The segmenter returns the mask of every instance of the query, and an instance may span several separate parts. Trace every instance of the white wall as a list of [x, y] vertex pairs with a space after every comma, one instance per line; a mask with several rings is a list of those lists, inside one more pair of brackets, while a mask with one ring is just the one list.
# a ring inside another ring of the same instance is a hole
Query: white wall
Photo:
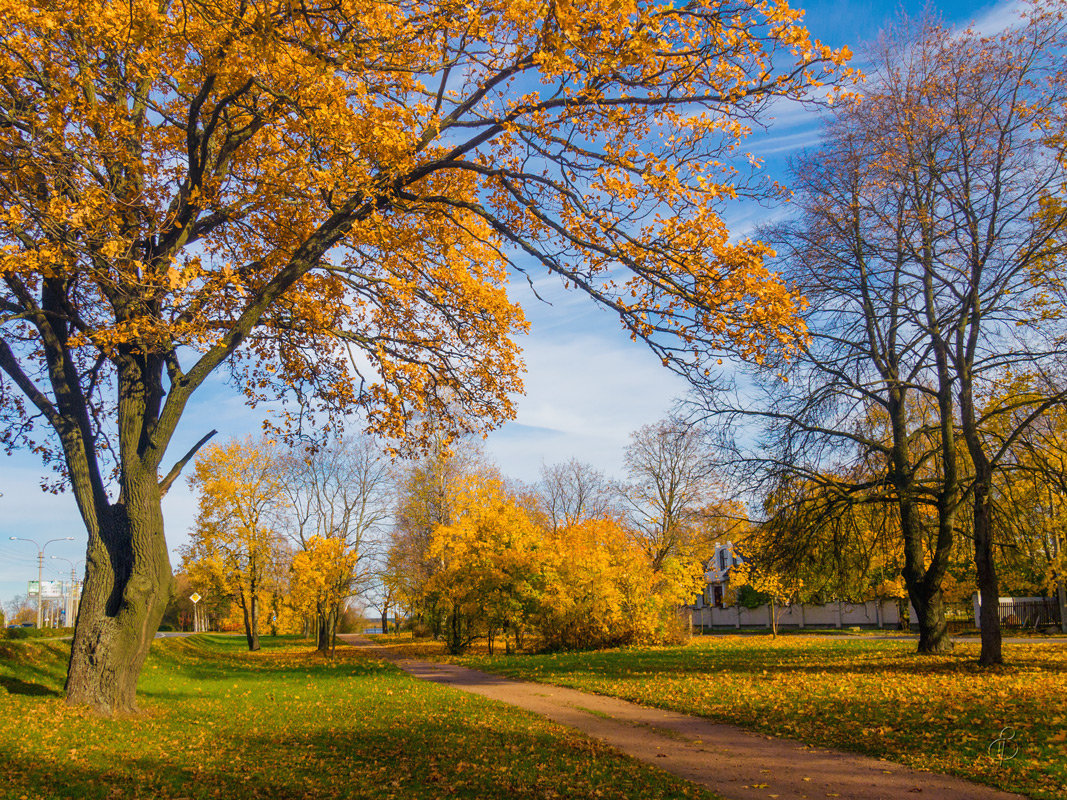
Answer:
[[[864, 603], [796, 604], [778, 609], [779, 627], [840, 627], [863, 626], [896, 628], [899, 622], [898, 603], [894, 600], [884, 600], [880, 602], [872, 600]], [[754, 626], [771, 627], [770, 606], [764, 605], [754, 609], [738, 606], [721, 608], [712, 606], [692, 607], [693, 626], [707, 628], [750, 627]], [[911, 623], [918, 622], [914, 610], [909, 606]]]

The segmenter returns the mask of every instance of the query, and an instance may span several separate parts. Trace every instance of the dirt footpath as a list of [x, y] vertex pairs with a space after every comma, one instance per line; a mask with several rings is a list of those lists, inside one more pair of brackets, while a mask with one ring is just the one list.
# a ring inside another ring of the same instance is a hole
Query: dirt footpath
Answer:
[[765, 736], [703, 718], [645, 707], [618, 699], [555, 686], [513, 680], [454, 665], [407, 659], [391, 659], [389, 653], [362, 636], [338, 636], [351, 645], [367, 647], [417, 678], [442, 684], [529, 710], [606, 743], [620, 751], [673, 774], [703, 785], [730, 800], [821, 800], [826, 797], [847, 800], [898, 800], [923, 796], [932, 800], [1024, 800], [1019, 796], [944, 775], [916, 771], [894, 763], [843, 752], [814, 748], [794, 741]]

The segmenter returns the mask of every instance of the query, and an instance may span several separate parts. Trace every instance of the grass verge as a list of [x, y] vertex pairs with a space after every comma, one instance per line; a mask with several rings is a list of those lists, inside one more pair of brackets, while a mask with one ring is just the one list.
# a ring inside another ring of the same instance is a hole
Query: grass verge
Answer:
[[648, 767], [526, 712], [433, 684], [416, 681], [387, 664], [342, 647], [333, 660], [323, 660], [301, 641], [266, 639], [263, 652], [249, 655], [238, 637], [200, 637], [156, 640], [140, 683], [142, 714], [130, 719], [103, 719], [64, 704], [61, 691], [69, 643], [49, 641], [0, 642], [0, 797], [31, 800], [134, 798], [206, 799], [213, 798], [292, 800], [307, 798], [696, 798], [715, 800], [711, 793]]
[[[977, 667], [978, 644], [959, 644], [950, 655], [916, 656], [913, 641], [879, 641], [862, 638], [821, 640], [798, 637], [772, 639], [747, 636], [717, 636], [700, 639], [687, 646], [525, 656], [476, 656], [458, 659], [466, 665], [512, 677], [547, 682], [618, 697], [647, 705], [700, 715], [812, 744], [862, 752], [928, 770], [946, 772], [1046, 800], [1067, 798], [1067, 646], [1060, 644], [1024, 644], [1004, 646], [1008, 666], [988, 670]], [[1015, 734], [1003, 749], [1004, 760], [992, 757], [990, 747], [1007, 727]]]

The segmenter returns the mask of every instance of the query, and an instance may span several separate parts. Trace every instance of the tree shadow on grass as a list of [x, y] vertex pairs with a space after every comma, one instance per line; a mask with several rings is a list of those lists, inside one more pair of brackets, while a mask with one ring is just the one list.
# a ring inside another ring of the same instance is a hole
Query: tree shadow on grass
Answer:
[[119, 796], [127, 800], [207, 800], [221, 797], [230, 800], [328, 800], [392, 797], [423, 800], [446, 797], [479, 800], [558, 797], [562, 785], [568, 798], [619, 800], [714, 797], [700, 789], [683, 790], [676, 779], [650, 781], [649, 769], [580, 738], [558, 738], [543, 731], [525, 730], [515, 719], [496, 725], [491, 720], [453, 716], [433, 721], [387, 715], [329, 729], [254, 735], [218, 734], [202, 745], [159, 754], [114, 742], [78, 746], [78, 760], [45, 758], [7, 751], [0, 760], [0, 797], [17, 796], [106, 800]]
[[16, 695], [37, 696], [59, 696], [60, 692], [56, 689], [47, 687], [40, 684], [28, 682], [13, 677], [0, 675], [0, 687], [2, 687], [10, 694]]

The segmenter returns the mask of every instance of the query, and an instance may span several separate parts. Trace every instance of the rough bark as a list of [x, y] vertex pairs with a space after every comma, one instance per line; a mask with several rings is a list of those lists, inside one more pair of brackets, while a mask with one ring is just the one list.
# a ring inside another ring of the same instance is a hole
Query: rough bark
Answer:
[[944, 612], [941, 584], [953, 545], [954, 506], [938, 504], [938, 533], [927, 565], [925, 530], [919, 514], [916, 496], [916, 471], [909, 454], [909, 438], [903, 388], [894, 388], [890, 398], [889, 408], [893, 434], [889, 476], [896, 489], [904, 549], [904, 567], [902, 571], [911, 604], [915, 608], [919, 633], [917, 652], [927, 654], [943, 652], [951, 649]]
[[[978, 414], [974, 400], [972, 364], [974, 360], [973, 352], [978, 333], [978, 323], [981, 318], [979, 301], [975, 298], [972, 302], [973, 309], [970, 314], [969, 338], [957, 348], [958, 373], [960, 388], [961, 427], [974, 468], [972, 491], [974, 555], [980, 602], [979, 622], [981, 642], [980, 665], [989, 666], [1003, 663], [1002, 640], [999, 611], [999, 584], [995, 562], [990, 489], [993, 481], [994, 461], [989, 457], [979, 429]], [[972, 270], [972, 284], [977, 285], [979, 281], [973, 276], [978, 270], [975, 266]]]
[[336, 623], [337, 617], [332, 607], [320, 608], [317, 615], [317, 627], [316, 643], [317, 651], [323, 655], [329, 655], [332, 649], [336, 633]]
[[123, 476], [123, 499], [112, 506], [100, 521], [99, 533], [90, 536], [87, 557], [86, 581], [75, 628], [66, 684], [67, 701], [73, 704], [85, 704], [104, 714], [123, 714], [136, 712], [136, 683], [170, 597], [173, 578], [165, 541], [159, 493], [155, 475], [127, 476]]
[[918, 621], [919, 637], [918, 652], [924, 654], [934, 654], [946, 652], [952, 649], [952, 643], [947, 631], [947, 623], [945, 617], [942, 591], [939, 587], [931, 592], [920, 592], [911, 595], [911, 602], [915, 608]]

